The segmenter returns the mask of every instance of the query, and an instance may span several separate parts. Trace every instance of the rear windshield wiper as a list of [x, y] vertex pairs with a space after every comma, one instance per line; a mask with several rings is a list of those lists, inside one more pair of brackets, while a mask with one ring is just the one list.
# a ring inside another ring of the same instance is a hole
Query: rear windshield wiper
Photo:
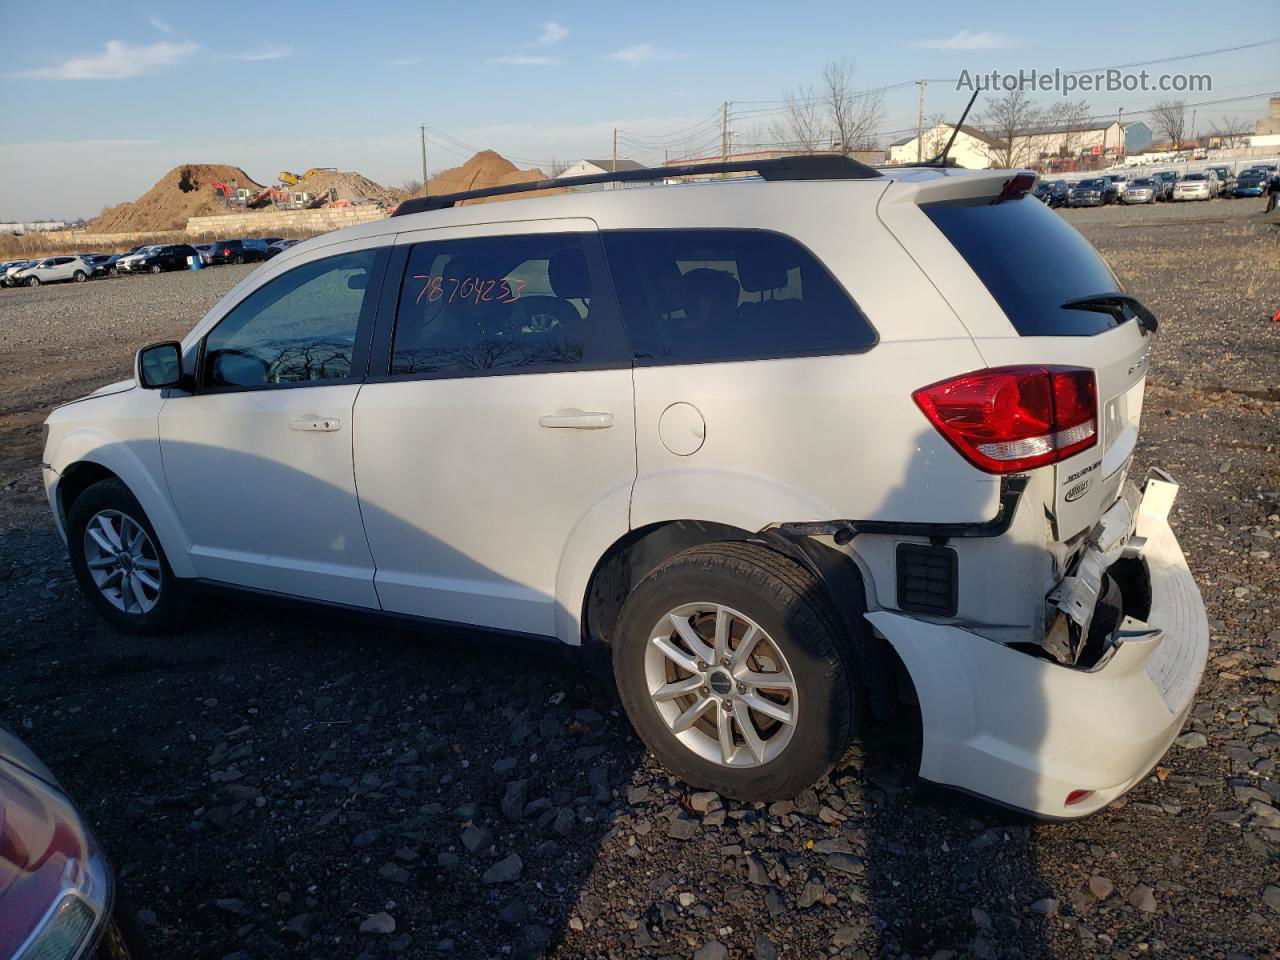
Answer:
[[1110, 313], [1119, 324], [1125, 322], [1131, 313], [1141, 328], [1144, 332], [1155, 333], [1158, 328], [1158, 321], [1154, 314], [1135, 297], [1117, 292], [1111, 292], [1072, 299], [1060, 305], [1064, 309], [1076, 309], [1097, 312]]

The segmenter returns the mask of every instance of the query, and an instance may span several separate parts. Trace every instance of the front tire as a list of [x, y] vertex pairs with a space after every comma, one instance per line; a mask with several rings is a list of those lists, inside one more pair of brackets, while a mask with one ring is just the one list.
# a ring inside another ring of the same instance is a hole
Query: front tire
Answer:
[[26, 285], [29, 287], [38, 287], [41, 282], [38, 277], [32, 276], [27, 279]]
[[68, 547], [73, 571], [85, 597], [108, 622], [123, 632], [144, 635], [170, 632], [181, 624], [190, 591], [189, 585], [175, 577], [149, 519], [127, 487], [117, 478], [95, 482], [74, 501], [67, 522]]
[[76, 270], [73, 275], [73, 280], [78, 283], [86, 282], [87, 276], [84, 271]]
[[640, 738], [666, 767], [689, 784], [741, 800], [790, 799], [829, 772], [847, 750], [862, 717], [861, 692], [854, 679], [848, 638], [821, 582], [803, 566], [761, 545], [724, 541], [692, 548], [665, 561], [638, 583], [624, 604], [613, 641], [613, 666], [620, 699]]
[[159, 264], [154, 264], [150, 267], [150, 271], [153, 275], [160, 273], [162, 268]]

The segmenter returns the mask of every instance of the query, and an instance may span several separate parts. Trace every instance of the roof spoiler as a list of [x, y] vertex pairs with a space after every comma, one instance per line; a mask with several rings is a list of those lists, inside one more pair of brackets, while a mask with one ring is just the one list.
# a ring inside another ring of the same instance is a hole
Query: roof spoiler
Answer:
[[504, 185], [435, 196], [416, 197], [403, 201], [391, 216], [400, 216], [451, 207], [464, 200], [510, 195], [547, 189], [564, 188], [610, 183], [655, 182], [670, 178], [732, 173], [754, 173], [769, 181], [835, 180], [880, 178], [882, 174], [874, 168], [844, 155], [798, 155], [757, 160], [662, 166]]

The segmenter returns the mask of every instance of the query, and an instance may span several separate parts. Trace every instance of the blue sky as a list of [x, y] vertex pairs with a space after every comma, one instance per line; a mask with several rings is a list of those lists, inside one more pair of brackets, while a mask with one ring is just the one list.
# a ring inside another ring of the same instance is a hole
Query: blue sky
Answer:
[[[796, 0], [780, 3], [516, 3], [335, 2], [316, 0], [288, 7], [258, 3], [168, 4], [121, 1], [60, 4], [56, 22], [40, 4], [5, 3], [0, 70], [8, 116], [0, 134], [0, 219], [94, 215], [105, 205], [136, 197], [178, 162], [238, 164], [259, 182], [271, 181], [279, 170], [335, 165], [395, 185], [420, 174], [419, 122], [454, 139], [430, 134], [428, 165], [433, 171], [463, 161], [471, 143], [533, 162], [610, 155], [613, 127], [623, 129], [623, 152], [646, 161], [717, 145], [720, 102], [732, 101], [734, 137], [764, 137], [775, 101], [796, 84], [814, 82], [824, 61], [851, 58], [859, 87], [887, 86], [920, 77], [946, 78], [977, 71], [1107, 66], [1241, 44], [1280, 34], [1261, 6], [1250, 21], [1199, 1], [1163, 3], [1143, 17], [1140, 31], [1117, 29], [1134, 18], [1128, 6], [1083, 0], [1051, 16], [1002, 3], [922, 1], [904, 5]], [[1196, 125], [1204, 131], [1225, 115], [1258, 117], [1268, 91], [1280, 91], [1280, 44], [1149, 68], [1211, 73], [1213, 93], [1188, 95], [1189, 102], [1258, 95], [1249, 100], [1205, 107]], [[914, 84], [885, 92], [885, 136], [915, 125], [917, 90]], [[1152, 93], [1088, 95], [1094, 113], [1135, 113], [1161, 97]], [[927, 114], [958, 114], [968, 96], [937, 80], [928, 86]], [[1096, 25], [1080, 33], [1062, 28], [1071, 21]]]

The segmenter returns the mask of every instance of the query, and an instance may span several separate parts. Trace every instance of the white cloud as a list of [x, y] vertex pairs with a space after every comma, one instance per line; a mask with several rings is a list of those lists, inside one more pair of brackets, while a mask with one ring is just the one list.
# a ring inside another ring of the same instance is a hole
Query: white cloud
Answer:
[[386, 61], [387, 65], [397, 67], [410, 66], [418, 64], [423, 62], [423, 58], [419, 57], [409, 57], [392, 59]]
[[645, 42], [622, 48], [610, 54], [608, 58], [626, 63], [633, 67], [653, 61], [676, 59], [685, 55], [656, 48], [652, 43]]
[[550, 46], [555, 44], [564, 39], [569, 33], [568, 29], [554, 21], [549, 20], [543, 24], [542, 32], [538, 39], [534, 42], [533, 46]]
[[560, 61], [554, 57], [516, 53], [493, 58], [489, 62], [495, 64], [523, 66], [553, 66], [558, 65]]
[[288, 58], [294, 53], [292, 46], [268, 43], [257, 50], [240, 53], [228, 54], [226, 58], [241, 61], [267, 61]]
[[1017, 38], [985, 30], [976, 32], [963, 29], [949, 37], [929, 39], [913, 43], [912, 46], [929, 49], [964, 50], [979, 50], [998, 49], [1018, 46], [1021, 41]]
[[181, 62], [199, 49], [195, 43], [163, 41], [148, 45], [134, 45], [124, 41], [112, 40], [105, 43], [102, 54], [70, 59], [56, 66], [46, 67], [24, 72], [20, 76], [53, 79], [115, 79], [132, 77], [161, 70]]
[[148, 19], [148, 23], [157, 30], [163, 33], [171, 35], [175, 35], [176, 31], [165, 21], [158, 17], [153, 16]]

